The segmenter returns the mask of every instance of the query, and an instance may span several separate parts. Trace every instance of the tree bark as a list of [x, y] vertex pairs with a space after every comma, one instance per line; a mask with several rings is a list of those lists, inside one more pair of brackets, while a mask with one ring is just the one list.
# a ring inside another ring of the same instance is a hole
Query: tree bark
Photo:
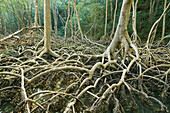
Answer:
[[[52, 13], [53, 13], [54, 23], [55, 24], [55, 34], [56, 34], [56, 36], [58, 36], [58, 28], [57, 28], [57, 18], [56, 18], [57, 15], [56, 15], [57, 12], [56, 12], [56, 8], [55, 8], [56, 6], [54, 8], [53, 2], [52, 2]], [[53, 0], [52, 0], [53, 1]], [[55, 0], [54, 1], [55, 1]]]
[[106, 8], [105, 21], [105, 27], [104, 36], [106, 36], [107, 32], [107, 14], [108, 4], [108, 0], [106, 0]]
[[17, 18], [18, 22], [17, 21], [18, 27], [19, 30], [20, 28], [20, 23], [23, 23], [20, 21], [22, 21], [19, 16], [16, 12], [14, 6], [13, 5], [13, 1], [11, 0], [10, 3], [11, 1], [11, 6], [14, 14]]
[[45, 47], [47, 50], [48, 52], [51, 47], [51, 17], [50, 13], [51, 15], [50, 6], [50, 0], [44, 0], [44, 35], [45, 43], [44, 41]]
[[0, 19], [1, 25], [0, 29], [1, 27], [0, 31], [4, 36], [4, 20], [3, 15], [1, 10], [0, 12]]
[[70, 17], [70, 0], [68, 0], [68, 15], [65, 27], [65, 41], [67, 44], [67, 30], [68, 24]]
[[[76, 38], [76, 33], [77, 29], [76, 16], [76, 11], [74, 6], [74, 32], [75, 30], [74, 35], [74, 41]], [[74, 1], [73, 0], [73, 2], [74, 2]]]
[[34, 26], [36, 26], [37, 28], [38, 24], [38, 0], [35, 0], [35, 22]]
[[155, 0], [150, 0], [150, 4], [149, 17], [149, 23], [151, 26], [152, 22], [153, 13], [155, 2]]
[[116, 0], [114, 13], [113, 23], [112, 32], [110, 36], [111, 38], [113, 36], [115, 29], [115, 24], [116, 16], [117, 8], [117, 4], [118, 0]]
[[113, 17], [112, 19], [113, 15], [113, 0], [110, 1], [111, 9], [111, 21], [113, 21]]
[[32, 0], [31, 5], [30, 12], [28, 18], [28, 25], [31, 25], [32, 23], [31, 19], [32, 11], [33, 4], [33, 0]]
[[[166, 14], [165, 14], [163, 18], [163, 22], [162, 35], [162, 40], [164, 38], [165, 34], [165, 26]], [[167, 0], [165, 0], [164, 5], [164, 11], [166, 8]]]
[[76, 0], [74, 0], [74, 6], [77, 17], [78, 26], [81, 36], [82, 40], [83, 38], [83, 33], [81, 28], [80, 23], [78, 12], [76, 6]]
[[[38, 25], [38, 0], [34, 0], [35, 4], [35, 13], [34, 22], [34, 26], [37, 27]], [[30, 44], [33, 45], [31, 44], [35, 44], [36, 31], [35, 30], [32, 34], [32, 38], [33, 38]]]
[[72, 5], [71, 12], [71, 24], [70, 22], [71, 26], [71, 37], [72, 39], [74, 35], [73, 22], [73, 13], [74, 9]]
[[115, 55], [115, 49], [118, 45], [119, 43], [119, 45], [122, 44], [124, 49], [123, 61], [124, 60], [125, 60], [126, 53], [128, 52], [129, 48], [129, 42], [131, 46], [132, 43], [127, 30], [127, 27], [129, 20], [131, 5], [134, 0], [123, 0], [123, 2], [120, 14], [119, 20], [116, 31], [114, 37], [112, 41], [106, 50], [103, 54], [104, 56], [108, 57], [108, 60], [111, 60], [111, 58], [110, 54], [114, 55], [113, 56], [113, 58], [117, 57]]
[[10, 28], [10, 33], [13, 32], [15, 31], [13, 31], [14, 27], [12, 17], [12, 15], [7, 8], [7, 13], [9, 17], [10, 25], [9, 24]]
[[133, 37], [135, 43], [137, 40], [137, 36], [139, 35], [137, 35], [136, 22], [136, 18], [137, 8], [138, 0], [136, 0], [135, 4], [133, 1], [132, 5], [133, 11], [132, 24], [133, 31], [133, 35], [134, 39]]
[[51, 50], [51, 17], [50, 4], [50, 0], [44, 0], [44, 49], [40, 54], [39, 56], [41, 57], [44, 53], [49, 53], [51, 55], [55, 57], [56, 57], [60, 56], [56, 54], [56, 53]]
[[[38, 13], [39, 21], [39, 26], [41, 26], [41, 17], [40, 13]], [[40, 10], [39, 9], [39, 11], [40, 11]]]

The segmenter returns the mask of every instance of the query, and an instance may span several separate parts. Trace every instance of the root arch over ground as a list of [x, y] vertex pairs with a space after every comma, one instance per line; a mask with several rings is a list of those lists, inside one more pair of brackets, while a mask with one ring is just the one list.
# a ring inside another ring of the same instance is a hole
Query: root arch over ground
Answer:
[[[16, 52], [17, 57], [13, 57], [8, 55], [1, 55], [0, 65], [1, 88], [0, 90], [1, 96], [11, 98], [11, 105], [15, 106], [15, 112], [26, 110], [32, 112], [44, 111], [49, 112], [79, 112], [83, 111], [96, 112], [101, 110], [104, 112], [113, 111], [119, 111], [138, 110], [138, 101], [143, 102], [154, 111], [161, 111], [168, 112], [165, 104], [153, 92], [159, 91], [158, 94], [168, 98], [169, 82], [168, 84], [170, 69], [170, 64], [166, 48], [160, 47], [151, 51], [154, 58], [153, 62], [149, 62], [149, 66], [145, 65], [146, 49], [142, 48], [139, 49], [139, 56], [138, 60], [133, 60], [137, 57], [131, 56], [127, 57], [123, 65], [120, 54], [117, 60], [109, 60], [105, 58], [102, 64], [102, 56], [94, 54], [94, 49], [98, 50], [98, 54], [102, 52], [97, 46], [90, 47], [80, 44], [84, 48], [80, 48], [76, 46], [64, 47], [54, 51], [60, 55], [57, 59], [54, 57], [44, 56], [43, 58], [37, 57], [36, 58], [30, 54], [30, 51], [26, 51], [20, 55]], [[151, 105], [158, 104], [160, 109], [156, 109]], [[160, 55], [159, 52], [165, 53]], [[89, 53], [95, 55], [88, 55]], [[10, 92], [10, 96], [7, 92]]]
[[[1, 54], [0, 59], [0, 90], [2, 102], [9, 102], [6, 98], [10, 98], [10, 104], [13, 108], [12, 112], [23, 112], [27, 111], [28, 113], [33, 112], [62, 112], [66, 113], [71, 112], [88, 112], [125, 112], [139, 110], [140, 106], [139, 102], [141, 103], [145, 103], [144, 107], [155, 112], [168, 112], [167, 105], [164, 104], [163, 99], [168, 99], [170, 94], [169, 91], [170, 60], [169, 55], [169, 49], [165, 47], [137, 48], [137, 46], [131, 42], [127, 29], [132, 1], [134, 0], [124, 0], [118, 24], [113, 40], [106, 50], [104, 50], [100, 47], [88, 44], [81, 44], [84, 42], [77, 42], [76, 44], [70, 40], [70, 46], [63, 47], [64, 43], [64, 40], [60, 39], [56, 43], [52, 43], [52, 48], [57, 56], [47, 54], [43, 56], [37, 56], [37, 48], [28, 46], [23, 47], [22, 43], [17, 49], [14, 45], [9, 54]], [[146, 62], [148, 49], [150, 53], [150, 58], [149, 62]], [[158, 108], [153, 107], [157, 104]], [[8, 38], [4, 40], [9, 40], [9, 36]]]

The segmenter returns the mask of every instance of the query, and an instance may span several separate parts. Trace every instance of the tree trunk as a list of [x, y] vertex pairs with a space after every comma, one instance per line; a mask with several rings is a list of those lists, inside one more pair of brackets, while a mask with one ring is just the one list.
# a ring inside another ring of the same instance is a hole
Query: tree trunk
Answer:
[[[165, 32], [165, 26], [166, 14], [165, 14], [163, 18], [163, 22], [162, 35], [162, 40], [164, 38]], [[167, 0], [165, 0], [164, 5], [164, 11], [166, 8]]]
[[[40, 13], [38, 13], [39, 21], [39, 26], [41, 26], [41, 17]], [[40, 11], [40, 10], [39, 9], [39, 11]]]
[[[74, 35], [74, 41], [76, 39], [76, 35], [77, 27], [76, 18], [76, 14], [75, 5], [74, 8], [74, 32], [75, 30]], [[73, 0], [73, 2], [74, 2], [74, 1]]]
[[31, 19], [32, 11], [33, 4], [33, 0], [32, 0], [31, 5], [30, 12], [28, 18], [28, 25], [31, 25], [32, 23]]
[[12, 18], [12, 14], [8, 11], [10, 10], [7, 10], [7, 13], [9, 17], [10, 25], [9, 24], [10, 30], [10, 34], [12, 32], [13, 34], [14, 30], [13, 32], [14, 27]]
[[149, 23], [151, 26], [152, 22], [153, 13], [155, 2], [155, 0], [151, 1], [153, 0], [150, 0], [150, 5], [149, 18]]
[[35, 21], [34, 26], [38, 26], [38, 0], [35, 0]]
[[[18, 0], [16, 3], [15, 1], [16, 5], [15, 10], [15, 14], [17, 18], [19, 23], [20, 23], [19, 29], [23, 28], [24, 26], [24, 24], [22, 18], [19, 16], [21, 15], [22, 17], [23, 15], [21, 10], [20, 11], [20, 6], [21, 5], [19, 2]], [[20, 12], [20, 15], [19, 14], [19, 10]], [[19, 4], [20, 4], [20, 5], [17, 5]]]
[[44, 53], [48, 53], [53, 56], [58, 57], [58, 55], [54, 52], [51, 50], [51, 17], [50, 4], [50, 0], [44, 0], [44, 49], [40, 54], [39, 56], [41, 57]]
[[0, 12], [0, 20], [1, 24], [0, 24], [1, 26], [0, 29], [1, 27], [0, 31], [4, 36], [4, 20], [3, 15], [1, 10]]
[[118, 0], [116, 0], [114, 13], [113, 23], [112, 32], [110, 36], [111, 38], [113, 36], [115, 29], [115, 24], [116, 16], [117, 8], [117, 4]]
[[[35, 13], [34, 22], [34, 26], [37, 27], [38, 25], [38, 0], [34, 0], [35, 4]], [[35, 30], [32, 34], [32, 38], [33, 38], [31, 42], [31, 45], [35, 44], [36, 31]]]
[[110, 1], [111, 9], [111, 21], [113, 21], [113, 17], [112, 19], [113, 15], [113, 0]]
[[39, 6], [39, 14], [38, 12], [39, 20], [39, 25], [42, 26], [41, 18], [41, 14], [42, 4], [40, 1]]
[[6, 26], [7, 21], [8, 20], [4, 19], [4, 34], [6, 37], [7, 31], [7, 24]]
[[70, 0], [68, 0], [68, 15], [65, 27], [65, 41], [67, 44], [67, 30], [68, 24], [70, 17]]
[[20, 18], [18, 14], [17, 14], [13, 5], [13, 1], [11, 0], [10, 3], [11, 1], [11, 6], [14, 14], [15, 16], [16, 18], [17, 16], [18, 23], [17, 21], [18, 27], [19, 30], [20, 28], [20, 24], [22, 20]]
[[132, 23], [133, 33], [133, 37], [135, 43], [137, 40], [137, 35], [136, 22], [136, 18], [137, 8], [138, 0], [136, 0], [136, 3], [133, 2], [132, 4], [133, 12]]
[[[94, 38], [96, 38], [97, 25], [96, 18], [97, 20], [97, 16], [95, 14], [94, 23]], [[96, 10], [95, 11], [96, 13]]]
[[81, 28], [80, 23], [78, 12], [76, 6], [76, 0], [74, 0], [74, 7], [76, 12], [77, 18], [78, 26], [81, 36], [82, 40], [83, 38], [83, 33]]
[[124, 49], [123, 60], [124, 62], [126, 54], [129, 49], [129, 42], [132, 47], [132, 45], [131, 40], [128, 33], [127, 28], [127, 27], [129, 20], [131, 5], [134, 0], [123, 0], [123, 4], [121, 10], [119, 20], [116, 31], [114, 37], [112, 41], [106, 50], [103, 55], [109, 58], [108, 59], [110, 62], [111, 58], [110, 54], [114, 55], [113, 56], [113, 58], [117, 57], [115, 55], [115, 49], [118, 45], [122, 44], [122, 45]]
[[106, 0], [106, 8], [105, 21], [105, 27], [104, 36], [106, 36], [107, 32], [107, 14], [108, 4], [108, 0]]
[[[57, 12], [56, 12], [56, 8], [55, 8], [56, 6], [54, 7], [53, 2], [52, 2], [52, 13], [53, 13], [54, 23], [55, 24], [55, 34], [56, 34], [56, 36], [58, 36], [58, 28], [57, 28], [57, 18], [56, 18], [57, 15], [56, 14]], [[54, 3], [57, 2], [54, 0]], [[53, 1], [53, 0], [52, 0]]]
[[50, 13], [51, 15], [50, 10], [50, 0], [44, 0], [44, 38], [45, 40], [44, 45], [46, 50], [47, 50], [48, 52], [51, 47], [51, 17]]
[[71, 24], [70, 22], [71, 26], [71, 37], [72, 39], [74, 34], [73, 23], [73, 11], [74, 9], [72, 5], [71, 12]]

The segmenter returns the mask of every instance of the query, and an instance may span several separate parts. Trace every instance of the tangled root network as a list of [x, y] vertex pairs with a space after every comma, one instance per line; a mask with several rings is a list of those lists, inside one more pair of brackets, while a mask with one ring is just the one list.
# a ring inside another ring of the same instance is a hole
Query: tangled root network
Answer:
[[168, 47], [151, 47], [150, 49], [143, 47], [138, 47], [138, 56], [136, 56], [136, 52], [132, 47], [124, 57], [123, 49], [116, 49], [114, 58], [110, 53], [110, 59], [103, 54], [106, 48], [96, 46], [89, 44], [84, 44], [80, 40], [75, 43], [71, 41], [67, 45], [63, 46], [64, 44], [63, 40], [59, 39], [52, 43], [52, 48], [60, 57], [53, 57], [45, 53], [42, 57], [37, 56], [37, 51], [42, 49], [40, 45], [38, 48], [21, 44], [10, 46], [6, 45], [7, 50], [1, 51], [0, 62], [0, 102], [2, 103], [1, 110], [7, 109], [14, 112], [24, 112], [24, 111], [36, 113], [41, 112], [51, 113], [56, 112], [58, 113], [63, 112], [78, 113], [101, 112], [105, 113], [114, 112], [114, 113], [125, 112], [138, 111], [142, 109], [158, 112], [169, 112], [166, 103], [170, 96], [169, 90], [170, 72], [170, 52]]

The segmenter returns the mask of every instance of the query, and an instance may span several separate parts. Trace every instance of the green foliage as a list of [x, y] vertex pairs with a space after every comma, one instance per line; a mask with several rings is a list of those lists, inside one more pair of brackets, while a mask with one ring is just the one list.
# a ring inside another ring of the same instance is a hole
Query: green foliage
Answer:
[[62, 2], [58, 1], [56, 1], [56, 5], [62, 5]]
[[[90, 37], [94, 39], [100, 39], [102, 35], [103, 37], [104, 32], [105, 18], [105, 13], [106, 5], [105, 1], [101, 0], [78, 0], [76, 4], [79, 15], [81, 27], [84, 34], [87, 33], [88, 37]], [[16, 14], [14, 14], [17, 13], [24, 23], [24, 26], [31, 25], [31, 23], [34, 23], [34, 12], [35, 14], [34, 1], [33, 4], [31, 18], [31, 22], [29, 25], [28, 21], [30, 14], [29, 14], [31, 10], [31, 5], [32, 1], [31, 0], [0, 0], [0, 29], [4, 30], [5, 23], [6, 23], [6, 27], [8, 34], [13, 32], [20, 28], [18, 24], [18, 20]], [[151, 19], [150, 21], [149, 18], [150, 2], [149, 0], [145, 1], [144, 0], [140, 0], [138, 3], [137, 14], [137, 23], [136, 23], [138, 34], [141, 38], [142, 40], [146, 40], [149, 32], [154, 22], [159, 18], [163, 11], [164, 5], [164, 0], [157, 0], [155, 3], [152, 14]], [[54, 21], [57, 21], [58, 27], [58, 33], [60, 36], [64, 36], [65, 21], [66, 21], [68, 13], [67, 11], [68, 7], [68, 0], [63, 1], [59, 0], [53, 0], [53, 6], [58, 9], [56, 9], [58, 13], [57, 14], [57, 20], [54, 20], [52, 14], [52, 24], [54, 24]], [[112, 30], [113, 19], [114, 13], [115, 4], [115, 0], [109, 0], [108, 9], [108, 17], [107, 34], [110, 35]], [[43, 25], [43, 0], [38, 0], [39, 2], [39, 13], [41, 21], [42, 22], [38, 25]], [[118, 7], [116, 17], [115, 30], [118, 22], [119, 16], [119, 14], [121, 9], [122, 1], [118, 1]], [[161, 38], [162, 30], [162, 22], [161, 22], [158, 27], [156, 38]], [[130, 35], [133, 33], [132, 26], [132, 21], [130, 17], [130, 20], [128, 28]], [[167, 12], [166, 19], [166, 29], [168, 29], [168, 22], [170, 17], [168, 13], [170, 12]], [[74, 8], [74, 4], [72, 0], [70, 3], [70, 12], [75, 9]], [[70, 37], [71, 34], [71, 26], [69, 22], [69, 27], [68, 31]], [[166, 30], [165, 35], [166, 35], [170, 34], [170, 31]], [[74, 22], [74, 13], [73, 11], [72, 19]], [[15, 13], [12, 8], [12, 4], [15, 10]], [[131, 11], [131, 18], [132, 16], [132, 9]], [[54, 25], [52, 25], [52, 26], [54, 30]], [[111, 12], [113, 13], [111, 17]], [[111, 2], [112, 4], [112, 9], [111, 6]], [[71, 23], [71, 18], [70, 21]], [[73, 26], [74, 28], [74, 23]], [[90, 31], [88, 30], [91, 29]]]
[[87, 1], [85, 0], [81, 3], [80, 14], [80, 18], [83, 31], [85, 34], [93, 25], [93, 27], [90, 34], [92, 35], [89, 37], [95, 37], [94, 35], [95, 33], [93, 32], [96, 32], [96, 36], [98, 36], [98, 39], [102, 36], [103, 32], [104, 21], [102, 20], [104, 20], [104, 16], [103, 15], [105, 10], [104, 9], [103, 5], [100, 5], [102, 4], [97, 2], [96, 4], [95, 0], [90, 0], [92, 1], [88, 0]]

